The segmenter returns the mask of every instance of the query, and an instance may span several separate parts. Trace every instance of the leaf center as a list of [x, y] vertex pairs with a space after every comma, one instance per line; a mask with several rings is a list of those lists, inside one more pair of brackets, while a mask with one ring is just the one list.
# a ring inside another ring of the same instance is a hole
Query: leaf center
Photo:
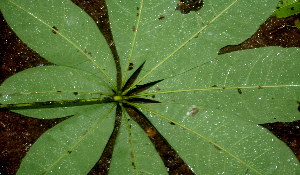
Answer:
[[120, 95], [115, 95], [113, 98], [113, 100], [117, 102], [121, 102], [123, 99], [124, 98]]

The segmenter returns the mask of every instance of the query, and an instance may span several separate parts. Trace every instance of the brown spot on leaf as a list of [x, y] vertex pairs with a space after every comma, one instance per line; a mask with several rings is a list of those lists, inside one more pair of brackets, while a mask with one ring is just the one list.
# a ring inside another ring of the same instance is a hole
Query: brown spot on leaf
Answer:
[[177, 10], [181, 12], [183, 14], [187, 14], [191, 11], [196, 11], [200, 10], [203, 6], [203, 0], [179, 0], [179, 1], [175, 10]]
[[134, 32], [136, 31], [136, 27], [134, 26], [132, 26], [133, 33]]
[[214, 144], [214, 148], [220, 151], [222, 150], [222, 149], [215, 145]]
[[237, 89], [239, 94], [243, 94], [242, 93], [241, 89]]
[[134, 158], [133, 153], [131, 150], [130, 155], [133, 159]]
[[135, 170], [136, 168], [136, 167], [133, 161], [132, 164], [132, 165]]
[[160, 91], [161, 89], [158, 87], [156, 87], [156, 91]]
[[58, 28], [56, 26], [52, 26], [52, 30], [53, 28], [52, 32], [53, 34], [57, 34]]
[[189, 111], [189, 115], [192, 115], [194, 117], [199, 111], [199, 109], [197, 108], [193, 108], [193, 109]]
[[158, 19], [161, 20], [165, 19], [164, 15], [160, 15]]
[[74, 92], [74, 95], [78, 95], [78, 92]]
[[130, 71], [134, 69], [134, 63], [131, 61], [129, 64], [128, 71]]

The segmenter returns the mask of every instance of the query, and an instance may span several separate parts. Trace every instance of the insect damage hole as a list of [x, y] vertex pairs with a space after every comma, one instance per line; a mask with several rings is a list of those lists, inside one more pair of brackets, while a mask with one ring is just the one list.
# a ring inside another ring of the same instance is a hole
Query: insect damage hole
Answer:
[[57, 34], [57, 30], [58, 32], [59, 30], [56, 26], [52, 26], [52, 30], [53, 28], [52, 32], [53, 34]]

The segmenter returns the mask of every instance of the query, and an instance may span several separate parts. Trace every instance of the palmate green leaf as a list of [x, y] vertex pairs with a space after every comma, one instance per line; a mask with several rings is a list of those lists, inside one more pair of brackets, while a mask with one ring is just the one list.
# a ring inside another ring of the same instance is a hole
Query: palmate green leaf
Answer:
[[87, 174], [95, 164], [97, 162], [103, 151], [109, 138], [114, 126], [114, 118], [115, 112], [113, 104], [107, 104], [103, 105], [94, 105], [93, 109], [83, 110], [84, 113], [76, 115], [60, 123], [43, 134], [34, 144], [23, 160], [19, 170], [18, 174], [61, 174]]
[[[294, 121], [300, 119], [297, 101], [300, 97], [299, 80], [299, 52], [297, 48], [285, 49], [277, 47], [270, 47], [251, 50], [246, 50], [220, 56], [215, 60], [173, 78], [166, 79], [148, 92], [152, 92], [159, 87], [160, 92], [144, 94], [150, 96], [155, 95], [155, 99], [164, 102], [159, 104], [148, 104], [141, 107], [148, 114], [148, 118], [171, 144], [194, 171], [200, 174], [216, 174], [220, 173], [239, 174], [249, 173], [268, 174], [291, 174], [300, 170], [298, 161], [286, 146], [267, 130], [256, 124], [279, 121]], [[190, 92], [183, 92], [189, 89]]]
[[[137, 123], [132, 120], [127, 120], [125, 116], [123, 118], [122, 124], [119, 131], [121, 134], [117, 137], [115, 145], [114, 152], [112, 156], [112, 160], [109, 173], [112, 174], [118, 174], [121, 172], [126, 172], [126, 174], [136, 174], [137, 172], [141, 174], [143, 173], [150, 174], [167, 174], [165, 166], [147, 135], [140, 127]], [[130, 130], [131, 138], [128, 133]], [[151, 165], [149, 165], [151, 161]]]
[[[194, 106], [182, 104], [161, 104], [159, 105], [148, 105], [142, 108], [145, 114], [148, 112], [149, 119], [180, 155], [196, 174], [287, 174], [295, 174], [300, 170], [298, 160], [287, 146], [275, 136], [267, 130], [262, 127], [246, 121], [235, 115], [213, 108], [199, 109], [199, 112], [193, 116], [188, 114]], [[158, 111], [158, 113], [154, 112], [149, 113], [146, 107], [152, 107], [152, 111]]]
[[[0, 100], [2, 104], [12, 104], [27, 103], [51, 101], [68, 100], [88, 99], [95, 98], [102, 98], [107, 96], [103, 95], [112, 93], [110, 87], [105, 83], [100, 81], [93, 75], [87, 72], [63, 66], [45, 66], [41, 67], [31, 68], [16, 74], [5, 81], [0, 87], [0, 92], [5, 95], [1, 96]], [[86, 110], [95, 108], [84, 104], [83, 106], [67, 106], [52, 108], [44, 108], [46, 107], [27, 109], [21, 109], [11, 110], [23, 115], [43, 119], [59, 118], [74, 115], [79, 113], [82, 114]], [[100, 92], [104, 94], [99, 94]]]
[[[121, 59], [122, 70], [126, 70], [126, 65], [131, 61], [136, 65], [141, 65], [146, 59], [147, 61], [140, 76], [145, 75], [149, 70], [155, 69], [155, 72], [144, 79], [143, 83], [168, 77], [185, 71], [215, 58], [219, 50], [226, 45], [234, 45], [238, 44], [251, 36], [257, 29], [270, 15], [275, 8], [277, 0], [269, 1], [227, 0], [222, 1], [216, 0], [212, 0], [204, 2], [204, 6], [200, 11], [187, 14], [182, 14], [178, 11], [174, 11], [177, 5], [177, 1], [162, 0], [140, 1], [123, 1], [111, 0], [107, 2], [110, 18], [111, 26], [114, 37], [115, 44]], [[166, 18], [159, 20], [160, 14]], [[157, 69], [154, 68], [160, 65]], [[135, 30], [133, 31], [133, 25]]]
[[[198, 106], [199, 109], [214, 108], [225, 112], [234, 114], [257, 124], [277, 122], [277, 121], [286, 122], [291, 122], [296, 120], [300, 120], [300, 114], [298, 110], [300, 95], [300, 80], [299, 76], [300, 72], [299, 49], [295, 48], [284, 49], [280, 47], [269, 47], [252, 50], [246, 50], [218, 56], [216, 59], [208, 63], [197, 67], [187, 72], [163, 81], [148, 91], [150, 97], [158, 86], [161, 90], [155, 97], [155, 99], [166, 103], [172, 103]], [[171, 93], [164, 93], [164, 91], [169, 92]], [[182, 92], [188, 90], [190, 92]]]
[[[4, 0], [0, 2], [1, 10], [7, 22], [16, 33], [21, 40], [38, 53], [49, 61], [58, 65], [70, 67], [78, 69], [94, 74], [103, 80], [109, 82], [102, 69], [115, 66], [110, 50], [105, 39], [99, 30], [92, 18], [81, 9], [69, 0], [57, 1], [49, 1], [41, 2], [37, 0], [24, 1], [22, 0]], [[106, 69], [105, 72], [114, 84], [116, 84], [116, 69]]]
[[[126, 70], [130, 62], [134, 63], [135, 69], [146, 60], [145, 65], [136, 84], [143, 84], [164, 78], [166, 79], [148, 91], [150, 97], [160, 100], [162, 104], [134, 105], [141, 110], [196, 174], [215, 174], [219, 173], [236, 174], [295, 174], [299, 171], [299, 163], [288, 147], [266, 130], [256, 125], [268, 121], [291, 121], [299, 118], [296, 108], [299, 91], [299, 68], [299, 51], [291, 49], [278, 49], [272, 48], [252, 50], [218, 56], [219, 49], [227, 45], [237, 44], [250, 37], [272, 12], [278, 1], [252, 1], [242, 0], [220, 1], [205, 1], [205, 5], [200, 11], [183, 14], [175, 10], [178, 1], [107, 1], [114, 41], [118, 51], [123, 72], [123, 83], [132, 74]], [[116, 81], [116, 69], [106, 43], [91, 18], [71, 2], [33, 1], [28, 2], [7, 0], [0, 2], [0, 8], [8, 23], [22, 40], [44, 57], [59, 66], [29, 69], [6, 80], [0, 92], [4, 94], [0, 103], [15, 103], [34, 102], [33, 99], [44, 100], [66, 100], [80, 98], [102, 98], [99, 94], [106, 95], [113, 95], [111, 89]], [[23, 174], [45, 173], [70, 174], [87, 173], [97, 161], [112, 131], [115, 112], [114, 104], [106, 103], [87, 106], [76, 106], [73, 110], [55, 109], [59, 115], [47, 118], [53, 118], [74, 115], [45, 133], [33, 146], [24, 160], [18, 173]], [[168, 173], [148, 137], [136, 123], [125, 118], [127, 114], [123, 113], [123, 119], [115, 145], [110, 172], [159, 174]], [[49, 109], [14, 110], [29, 116], [44, 118], [48, 116], [44, 111]], [[39, 163], [39, 170], [33, 172], [34, 163]], [[81, 91], [83, 96], [77, 98], [74, 91]], [[38, 76], [43, 83], [36, 82], [31, 85]], [[87, 160], [82, 165], [77, 164], [83, 160]], [[20, 80], [25, 86], [17, 85]], [[15, 93], [23, 94], [19, 96], [11, 95]], [[292, 73], [287, 67], [292, 66]], [[63, 66], [69, 67], [65, 72]], [[178, 92], [161, 92], [174, 90]], [[165, 18], [159, 21], [162, 14]], [[51, 72], [57, 72], [52, 77]], [[8, 88], [16, 87], [13, 91]], [[287, 61], [281, 62], [288, 57]], [[39, 74], [34, 78], [30, 77]]]

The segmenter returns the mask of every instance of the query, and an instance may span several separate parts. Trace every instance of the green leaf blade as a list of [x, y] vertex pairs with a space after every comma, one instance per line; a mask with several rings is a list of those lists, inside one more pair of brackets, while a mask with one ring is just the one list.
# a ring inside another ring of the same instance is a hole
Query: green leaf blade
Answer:
[[[237, 173], [244, 174], [245, 172], [257, 174], [277, 174], [288, 173], [292, 174], [299, 171], [300, 166], [298, 161], [290, 149], [284, 143], [280, 141], [272, 134], [268, 130], [250, 122], [245, 121], [237, 116], [214, 109], [209, 108], [203, 109], [197, 106], [173, 104], [163, 104], [159, 105], [143, 105], [152, 111], [156, 111], [162, 116], [157, 116], [155, 112], [148, 113], [148, 118], [174, 148], [184, 160], [193, 170], [197, 174]], [[193, 107], [199, 110], [193, 117], [189, 112]], [[176, 125], [169, 124], [171, 122], [175, 123]]]
[[[88, 99], [106, 97], [102, 94], [110, 94], [112, 93], [109, 87], [103, 82], [95, 77], [95, 76], [83, 71], [62, 66], [46, 66], [42, 67], [31, 68], [18, 73], [15, 75], [7, 79], [0, 87], [1, 96], [0, 100], [2, 104], [10, 104], [27, 103], [53, 101], [66, 100]], [[64, 117], [77, 114], [90, 106], [78, 106], [74, 106], [55, 108], [51, 108], [51, 106], [33, 109], [18, 109], [12, 111], [28, 116], [46, 119]]]
[[113, 104], [109, 105], [100, 105], [94, 106], [94, 110], [86, 110], [85, 114], [74, 116], [60, 123], [43, 134], [31, 148], [24, 159], [19, 169], [18, 174], [43, 174], [41, 173], [50, 174], [87, 174], [99, 159], [103, 150], [104, 149], [112, 131], [115, 112], [111, 112]]
[[42, 1], [31, 0], [30, 2], [18, 0], [6, 0], [1, 2], [0, 7], [3, 14], [7, 22], [22, 41], [45, 58], [51, 62], [58, 65], [71, 67], [95, 74], [104, 80], [116, 84], [115, 69], [107, 69], [107, 67], [114, 67], [115, 64], [109, 48], [105, 39], [99, 30], [92, 18], [81, 9], [70, 1]]
[[[166, 168], [163, 162], [157, 152], [154, 146], [151, 142], [146, 133], [140, 127], [136, 122], [131, 119], [127, 117], [128, 121], [128, 127], [126, 124], [125, 117], [123, 116], [123, 120], [119, 132], [120, 133], [117, 137], [113, 154], [109, 174], [117, 174], [121, 172], [126, 172], [129, 174], [136, 174], [138, 170], [138, 174], [167, 174]], [[131, 134], [131, 139], [129, 134], [129, 130]], [[137, 164], [135, 166], [135, 160]], [[132, 148], [133, 145], [134, 151]]]
[[[284, 49], [277, 47], [270, 47], [253, 50], [247, 50], [219, 56], [213, 61], [193, 69], [187, 72], [161, 82], [155, 87], [151, 88], [148, 92], [153, 95], [157, 94], [154, 98], [159, 101], [172, 103], [193, 105], [200, 104], [201, 107], [215, 108], [223, 111], [227, 113], [231, 113], [258, 124], [275, 122], [280, 121], [290, 122], [300, 119], [298, 108], [300, 80], [299, 82], [299, 60], [299, 52], [297, 48]], [[157, 92], [156, 87], [167, 92]], [[166, 93], [171, 90], [174, 93]]]
[[[149, 82], [154, 79], [161, 79], [190, 69], [197, 65], [204, 63], [213, 59], [217, 56], [219, 49], [225, 46], [239, 43], [252, 35], [256, 31], [258, 27], [272, 12], [276, 5], [276, 1], [273, 3], [266, 1], [255, 2], [251, 1], [233, 1], [227, 2], [214, 1], [210, 4], [205, 6], [199, 11], [184, 15], [178, 11], [174, 11], [177, 4], [176, 2], [162, 1], [143, 2], [140, 16], [139, 27], [137, 30], [136, 43], [132, 43], [134, 34], [131, 28], [138, 20], [133, 18], [137, 11], [136, 6], [127, 6], [125, 2], [108, 1], [108, 7], [122, 7], [132, 14], [125, 17], [118, 10], [110, 12], [110, 19], [112, 22], [112, 33], [117, 35], [114, 39], [117, 47], [123, 46], [119, 51], [120, 57], [124, 62], [121, 61], [122, 69], [126, 71], [126, 60], [131, 59], [136, 65], [140, 65], [147, 59], [144, 70], [140, 76], [146, 76], [149, 71], [156, 71], [147, 78], [143, 80], [143, 83]], [[125, 33], [125, 29], [127, 34], [130, 30], [132, 35], [126, 35], [126, 39], [121, 35], [116, 33]], [[127, 53], [131, 52], [133, 48], [133, 55], [129, 58]], [[165, 19], [161, 20], [158, 19], [160, 15], [164, 15]], [[157, 64], [161, 64], [160, 66], [156, 68]], [[245, 13], [240, 14], [241, 10]], [[244, 7], [250, 7], [250, 9]]]
[[276, 9], [272, 15], [272, 16], [276, 16], [278, 18], [282, 18], [287, 17], [300, 13], [300, 2], [296, 0], [280, 0], [276, 8]]

